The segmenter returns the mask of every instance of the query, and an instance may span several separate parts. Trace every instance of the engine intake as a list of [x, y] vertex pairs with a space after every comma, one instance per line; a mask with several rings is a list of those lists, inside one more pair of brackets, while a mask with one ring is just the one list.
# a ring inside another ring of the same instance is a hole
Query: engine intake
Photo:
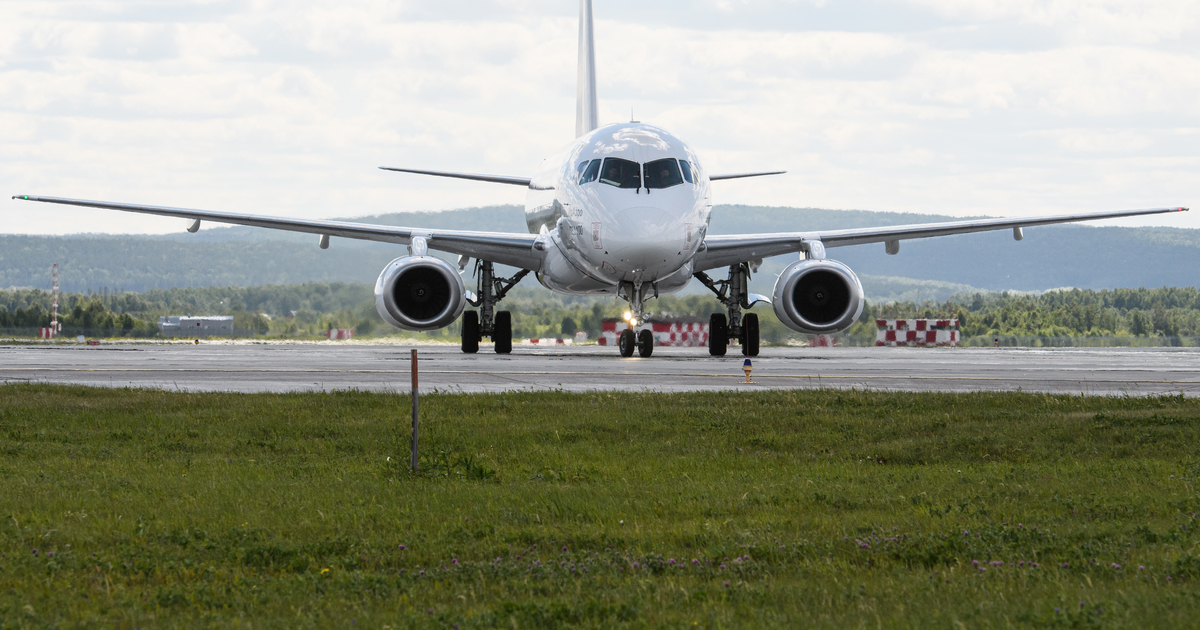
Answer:
[[862, 313], [864, 306], [864, 295], [861, 282], [849, 267], [838, 261], [819, 259], [803, 259], [789, 265], [781, 274], [773, 291], [773, 308], [779, 320], [794, 331], [809, 334], [827, 334], [849, 329]]
[[381, 273], [375, 286], [375, 299], [377, 310], [382, 318], [393, 326], [407, 330], [419, 331], [434, 330], [447, 326], [460, 316], [466, 305], [466, 293], [463, 280], [455, 268], [444, 260], [431, 256], [407, 256], [394, 259]]

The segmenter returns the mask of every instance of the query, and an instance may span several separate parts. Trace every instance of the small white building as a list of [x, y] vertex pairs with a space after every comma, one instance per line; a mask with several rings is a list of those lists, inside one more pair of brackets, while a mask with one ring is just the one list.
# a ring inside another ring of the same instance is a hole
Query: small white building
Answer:
[[196, 337], [218, 335], [233, 335], [233, 316], [166, 316], [160, 318], [158, 324], [163, 335], [167, 337]]

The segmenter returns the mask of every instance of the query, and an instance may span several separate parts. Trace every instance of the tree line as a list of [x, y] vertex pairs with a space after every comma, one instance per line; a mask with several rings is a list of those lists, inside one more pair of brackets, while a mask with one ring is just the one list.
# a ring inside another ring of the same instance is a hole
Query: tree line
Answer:
[[[152, 334], [161, 315], [232, 315], [235, 328], [245, 334], [284, 337], [313, 337], [333, 328], [354, 328], [359, 336], [384, 334], [449, 340], [460, 336], [459, 323], [429, 333], [404, 333], [384, 324], [375, 310], [372, 286], [337, 282], [251, 287], [155, 289], [140, 293], [99, 291], [61, 294], [59, 320], [65, 329], [108, 331], [113, 335]], [[962, 337], [1003, 336], [1052, 337], [1200, 337], [1200, 291], [1193, 287], [1166, 287], [1156, 289], [1056, 290], [1035, 294], [1009, 292], [956, 295], [943, 302], [900, 302], [868, 304], [859, 322], [842, 335], [848, 342], [869, 344], [875, 337], [875, 318], [959, 318]], [[513, 314], [514, 335], [519, 338], [558, 337], [586, 331], [592, 340], [599, 336], [605, 319], [620, 317], [628, 305], [614, 298], [558, 295], [536, 287], [518, 287], [501, 305]], [[26, 289], [0, 290], [0, 329], [30, 329], [49, 326], [51, 298], [49, 291]], [[683, 317], [706, 321], [710, 314], [724, 310], [711, 295], [665, 295], [646, 304], [652, 317]], [[804, 338], [779, 323], [769, 305], [760, 305], [750, 311], [759, 315], [764, 343], [778, 343]]]

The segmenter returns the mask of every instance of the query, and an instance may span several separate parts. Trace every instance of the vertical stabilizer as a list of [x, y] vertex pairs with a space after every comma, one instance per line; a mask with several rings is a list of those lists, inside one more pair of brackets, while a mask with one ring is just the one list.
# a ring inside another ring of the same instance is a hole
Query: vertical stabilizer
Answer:
[[596, 84], [592, 4], [592, 0], [580, 0], [577, 94], [577, 112], [576, 135], [578, 137], [590, 132], [598, 127], [598, 104]]

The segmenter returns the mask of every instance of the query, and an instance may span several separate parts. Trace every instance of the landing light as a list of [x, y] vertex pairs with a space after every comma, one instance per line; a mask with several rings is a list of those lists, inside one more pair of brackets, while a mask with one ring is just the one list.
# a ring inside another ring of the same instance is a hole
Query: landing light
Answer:
[[630, 311], [626, 311], [623, 315], [623, 319], [627, 320], [625, 321], [630, 321], [632, 318], [632, 314]]

